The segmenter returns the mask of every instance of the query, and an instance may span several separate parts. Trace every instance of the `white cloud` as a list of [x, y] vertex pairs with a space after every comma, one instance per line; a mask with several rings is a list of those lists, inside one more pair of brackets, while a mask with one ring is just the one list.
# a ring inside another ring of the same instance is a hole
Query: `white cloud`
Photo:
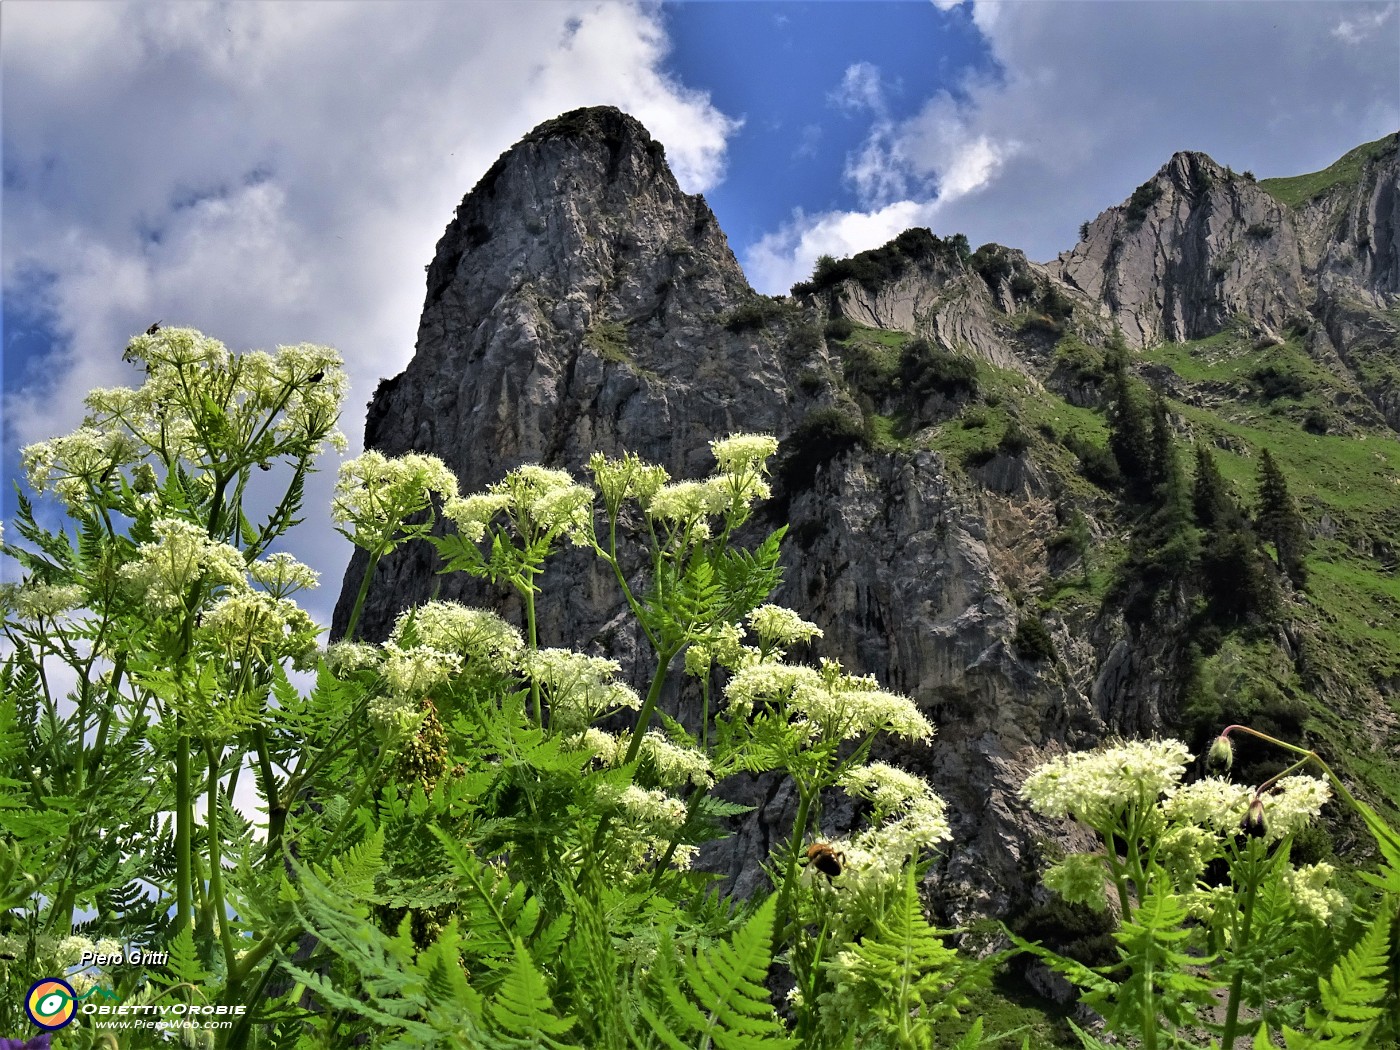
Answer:
[[[908, 120], [875, 116], [863, 145], [847, 159], [847, 178], [867, 216], [888, 215], [895, 203], [939, 222], [936, 234], [966, 233], [974, 246], [995, 239], [1042, 261], [1073, 245], [1080, 222], [1119, 202], [1179, 150], [1205, 150], [1222, 163], [1266, 177], [1319, 170], [1351, 148], [1400, 127], [1400, 101], [1395, 90], [1400, 44], [1395, 33], [1373, 31], [1386, 23], [1397, 6], [1348, 5], [1339, 24], [1337, 3], [1168, 4], [1152, 3], [1010, 4], [969, 0], [973, 22], [986, 41], [998, 75], [969, 78], [955, 93], [936, 93]], [[881, 223], [858, 224], [850, 211], [788, 223], [745, 254], [753, 281], [766, 292], [780, 291], [791, 273], [806, 276], [815, 257], [809, 231], [834, 226], [880, 231]]]
[[[8, 376], [5, 442], [23, 444], [73, 428], [81, 414], [80, 396], [93, 386], [139, 381], [119, 360], [126, 339], [154, 320], [198, 326], [237, 349], [307, 341], [333, 344], [345, 355], [353, 383], [342, 426], [358, 444], [364, 405], [379, 378], [399, 373], [411, 355], [423, 294], [423, 270], [457, 203], [499, 153], [540, 121], [577, 106], [612, 103], [638, 116], [661, 141], [682, 185], [692, 193], [712, 187], [723, 175], [727, 139], [738, 128], [703, 95], [674, 81], [662, 69], [668, 46], [659, 10], [650, 4], [565, 0], [559, 2], [414, 5], [409, 19], [399, 5], [351, 3], [206, 4], [6, 3], [4, 36], [6, 173], [3, 275], [7, 296], [38, 288], [60, 341], [39, 374]], [[349, 550], [330, 534], [326, 505], [333, 463], [310, 490], [303, 556], [327, 581], [316, 615], [327, 616]]]
[[1395, 4], [1389, 4], [1380, 9], [1361, 14], [1354, 19], [1341, 19], [1332, 30], [1332, 35], [1348, 45], [1359, 45], [1367, 40], [1388, 21], [1395, 11]]
[[777, 231], [767, 234], [745, 254], [745, 268], [751, 283], [757, 288], [772, 294], [786, 293], [792, 284], [808, 279], [816, 259], [825, 254], [840, 258], [886, 242], [911, 226], [929, 226], [939, 208], [934, 202], [901, 200], [871, 211], [832, 211], [810, 216], [797, 210], [791, 221]]
[[882, 118], [886, 108], [880, 69], [871, 63], [862, 61], [851, 65], [845, 70], [840, 85], [829, 94], [829, 100], [838, 107], [852, 113], [869, 112]]

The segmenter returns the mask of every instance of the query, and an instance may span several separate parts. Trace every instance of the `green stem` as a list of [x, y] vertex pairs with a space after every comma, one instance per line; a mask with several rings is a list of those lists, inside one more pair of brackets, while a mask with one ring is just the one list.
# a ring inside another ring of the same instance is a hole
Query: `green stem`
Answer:
[[356, 597], [344, 636], [345, 641], [353, 641], [355, 636], [371, 582], [382, 555], [378, 550], [370, 553], [369, 560]]
[[[535, 598], [535, 589], [531, 580], [526, 579], [519, 589], [523, 597], [527, 628], [529, 653], [533, 654], [538, 651], [538, 643]], [[531, 703], [534, 721], [537, 726], [543, 726], [540, 686], [538, 679], [532, 676], [531, 681]]]
[[788, 863], [779, 895], [774, 928], [775, 944], [785, 933], [790, 920], [791, 900], [798, 873], [798, 866], [814, 800], [818, 792], [803, 790], [799, 784], [800, 800], [789, 851]]
[[676, 654], [677, 648], [658, 652], [658, 663], [647, 695], [638, 716], [637, 723], [626, 755], [622, 764], [630, 764], [637, 758], [642, 740], [659, 700], [666, 679], [668, 666]]
[[[188, 928], [192, 922], [192, 876], [191, 837], [193, 818], [190, 776], [190, 737], [181, 731], [176, 738], [176, 757], [175, 787], [176, 795], [175, 818], [176, 883], [177, 905], [177, 928], [182, 929]], [[177, 726], [184, 722], [183, 716], [177, 716]]]
[[214, 920], [218, 923], [220, 939], [225, 959], [225, 973], [232, 969], [235, 952], [229, 928], [222, 877], [221, 836], [219, 817], [219, 759], [212, 745], [207, 743], [205, 748], [209, 766], [207, 816], [210, 874], [210, 894]]
[[257, 754], [259, 777], [264, 796], [267, 802], [269, 815], [267, 841], [264, 857], [269, 860], [279, 855], [291, 798], [281, 798], [277, 788], [276, 779], [264, 726], [259, 724], [253, 728], [253, 738]]
[[679, 844], [682, 828], [689, 824], [695, 813], [701, 800], [707, 793], [707, 787], [701, 786], [693, 791], [687, 803], [686, 819], [671, 835], [667, 848], [657, 864], [649, 887], [653, 892], [658, 889]]
[[1130, 898], [1123, 866], [1118, 860], [1113, 834], [1103, 835], [1106, 847], [1105, 855], [1115, 886], [1119, 898], [1121, 909], [1121, 922], [1128, 922], [1132, 916]]
[[1221, 1047], [1228, 1050], [1234, 1046], [1238, 1025], [1238, 1019], [1241, 1002], [1244, 974], [1243, 966], [1239, 964], [1239, 956], [1243, 954], [1249, 945], [1251, 933], [1252, 918], [1260, 875], [1255, 848], [1252, 843], [1249, 848], [1248, 885], [1239, 933], [1232, 945], [1232, 953], [1236, 959], [1237, 966], [1231, 982], [1226, 1017], [1222, 1031]]

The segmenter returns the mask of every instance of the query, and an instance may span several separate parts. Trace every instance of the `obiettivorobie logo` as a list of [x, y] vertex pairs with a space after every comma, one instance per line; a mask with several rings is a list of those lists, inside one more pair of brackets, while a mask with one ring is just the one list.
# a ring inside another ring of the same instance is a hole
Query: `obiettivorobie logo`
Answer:
[[[25, 999], [26, 1014], [34, 1024], [48, 1032], [63, 1028], [80, 1014], [96, 1028], [151, 1028], [158, 1029], [231, 1027], [234, 1019], [246, 1014], [246, 1005], [199, 1003], [123, 1003], [117, 993], [97, 985], [78, 995], [70, 982], [61, 978], [43, 978], [32, 985]], [[94, 995], [116, 1003], [91, 1001]]]
[[96, 985], [80, 996], [67, 981], [60, 978], [43, 978], [32, 985], [26, 997], [25, 1007], [28, 1017], [35, 1025], [46, 1030], [57, 1030], [69, 1024], [77, 1013], [76, 1005], [94, 995], [100, 994], [108, 999], [120, 999], [115, 993]]

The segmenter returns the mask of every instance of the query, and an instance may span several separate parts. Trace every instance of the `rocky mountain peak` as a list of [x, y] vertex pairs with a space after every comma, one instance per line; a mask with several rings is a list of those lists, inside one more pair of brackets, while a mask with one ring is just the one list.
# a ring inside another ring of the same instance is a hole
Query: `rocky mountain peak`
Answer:
[[1162, 341], [1201, 338], [1220, 330], [1237, 313], [1255, 320], [1267, 338], [1284, 329], [1304, 296], [1299, 245], [1282, 205], [1250, 179], [1222, 167], [1204, 153], [1180, 152], [1121, 205], [1108, 209], [1086, 227], [1081, 243], [1060, 257], [1059, 277], [1104, 305], [1131, 345], [1141, 348]]
[[[497, 160], [455, 211], [430, 266], [415, 356], [403, 374], [382, 383], [369, 409], [364, 445], [391, 455], [420, 450], [443, 458], [471, 494], [527, 461], [580, 473], [590, 453], [632, 451], [687, 479], [712, 469], [708, 440], [735, 431], [768, 432], [782, 439], [767, 518], [790, 524], [783, 587], [774, 598], [823, 627], [822, 653], [913, 697], [941, 727], [931, 746], [897, 758], [931, 779], [948, 800], [957, 835], [935, 871], [935, 898], [954, 921], [1024, 905], [1045, 828], [1016, 794], [1027, 770], [1048, 753], [1106, 737], [1166, 732], [1178, 710], [1192, 657], [1185, 630], [1194, 608], [1189, 585], [1164, 596], [1111, 584], [1134, 510], [1122, 508], [1112, 453], [1103, 444], [1104, 353], [1115, 326], [1149, 359], [1163, 342], [1210, 337], [1229, 327], [1242, 364], [1190, 358], [1196, 370], [1226, 373], [1197, 384], [1150, 360], [1153, 382], [1195, 414], [1171, 419], [1234, 457], [1284, 432], [1249, 430], [1265, 408], [1269, 427], [1296, 427], [1279, 402], [1294, 370], [1315, 426], [1400, 427], [1400, 371], [1394, 368], [1397, 198], [1394, 140], [1314, 176], [1257, 183], [1200, 153], [1180, 152], [1122, 202], [1087, 224], [1079, 245], [1044, 267], [1013, 250], [918, 228], [848, 260], [825, 259], [790, 299], [753, 293], [704, 199], [683, 193], [645, 127], [613, 108], [569, 112], [536, 128]], [[599, 579], [590, 556], [572, 551], [550, 566], [539, 603], [541, 638], [642, 666], [646, 652], [609, 581]], [[384, 638], [398, 612], [431, 596], [493, 606], [519, 621], [511, 600], [459, 575], [439, 576], [431, 548], [414, 543], [382, 562], [360, 624], [364, 638]], [[707, 864], [748, 887], [791, 818], [793, 798], [781, 777], [734, 788], [757, 811]], [[348, 570], [334, 629], [341, 632], [366, 566], [358, 556]], [[1243, 405], [1228, 434], [1201, 421], [1222, 400]], [[1364, 535], [1340, 514], [1316, 514], [1319, 529]], [[1285, 663], [1301, 652], [1291, 632], [1275, 655]], [[839, 834], [850, 809], [831, 814], [829, 833]], [[680, 693], [664, 700], [684, 718]]]

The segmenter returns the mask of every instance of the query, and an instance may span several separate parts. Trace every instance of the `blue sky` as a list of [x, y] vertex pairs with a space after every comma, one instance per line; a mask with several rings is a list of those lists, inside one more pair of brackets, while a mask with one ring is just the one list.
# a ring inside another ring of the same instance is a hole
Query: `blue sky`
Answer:
[[796, 207], [814, 213], [857, 203], [843, 176], [847, 155], [859, 148], [868, 131], [868, 112], [844, 91], [847, 70], [856, 67], [887, 70], [886, 105], [897, 118], [913, 117], [923, 101], [941, 90], [957, 90], [969, 74], [997, 75], [986, 43], [965, 9], [940, 10], [931, 3], [904, 2], [743, 4], [693, 1], [664, 8], [664, 18], [675, 47], [666, 65], [681, 82], [708, 91], [714, 105], [744, 122], [729, 139], [730, 160], [724, 180], [708, 196], [735, 247], [749, 245], [782, 224]]
[[[307, 341], [333, 344], [345, 356], [353, 384], [342, 426], [357, 451], [366, 401], [381, 378], [399, 373], [412, 355], [426, 264], [455, 206], [498, 154], [540, 121], [579, 105], [614, 104], [635, 114], [662, 142], [684, 188], [707, 195], [755, 287], [776, 294], [808, 275], [816, 255], [873, 248], [912, 224], [1012, 245], [1043, 261], [1072, 246], [1079, 223], [1124, 198], [1178, 149], [1199, 149], [1261, 177], [1318, 170], [1351, 147], [1400, 127], [1400, 16], [1394, 3], [985, 2], [658, 3], [593, 0], [514, 2], [142, 2], [5, 0], [0, 45], [4, 181], [0, 205], [4, 399], [0, 401], [5, 512], [19, 446], [76, 427], [85, 390], [140, 380], [119, 359], [127, 338], [156, 319], [199, 327], [239, 350]], [[326, 510], [335, 463], [310, 488], [307, 522], [290, 549], [324, 573], [312, 613], [327, 619], [349, 551], [331, 531]]]

